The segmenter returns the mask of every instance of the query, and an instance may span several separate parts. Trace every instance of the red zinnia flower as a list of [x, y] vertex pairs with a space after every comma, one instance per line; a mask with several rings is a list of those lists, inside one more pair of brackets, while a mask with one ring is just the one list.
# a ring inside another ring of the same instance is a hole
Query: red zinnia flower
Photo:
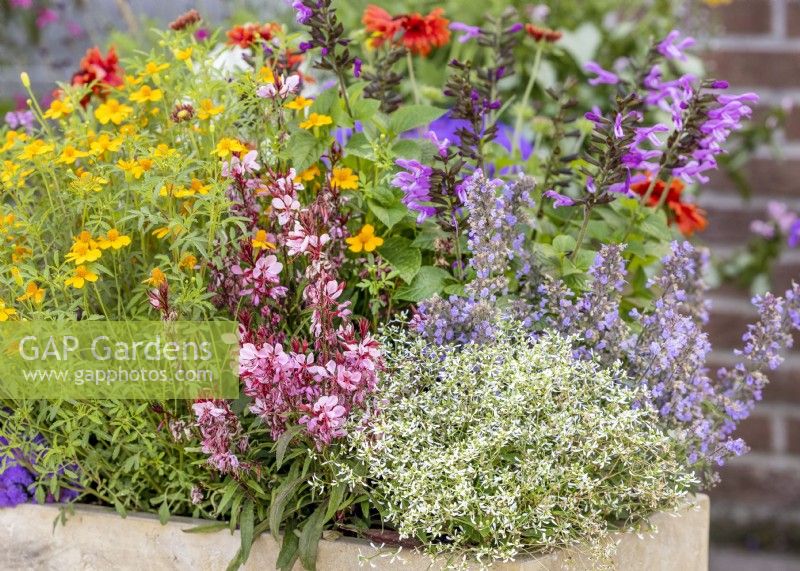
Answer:
[[543, 40], [547, 42], [553, 43], [561, 39], [562, 35], [562, 32], [529, 23], [525, 25], [525, 29], [528, 35], [538, 42]]
[[[124, 71], [119, 65], [119, 60], [113, 45], [104, 58], [97, 47], [89, 48], [80, 63], [79, 70], [72, 76], [71, 85], [86, 85], [94, 83], [92, 90], [93, 94], [103, 97], [108, 93], [110, 87], [117, 87], [123, 84]], [[87, 105], [90, 96], [86, 96], [80, 103]]]
[[[661, 203], [663, 194], [667, 192], [664, 202], [668, 209], [670, 223], [677, 225], [682, 234], [689, 237], [696, 231], [703, 231], [707, 225], [707, 220], [705, 216], [705, 211], [693, 204], [680, 201], [685, 185], [678, 179], [673, 179], [668, 187], [664, 181], [658, 178], [648, 199], [648, 206], [657, 206]], [[648, 172], [646, 180], [631, 185], [631, 190], [644, 197], [650, 187], [651, 181], [651, 176]]]
[[446, 45], [450, 40], [449, 20], [441, 16], [444, 12], [442, 8], [436, 8], [425, 16], [416, 12], [392, 17], [386, 10], [374, 5], [369, 5], [365, 11], [362, 20], [367, 30], [375, 36], [371, 39], [371, 43], [375, 48], [381, 45], [386, 41], [391, 41], [397, 44], [401, 44], [413, 54], [427, 56], [433, 48]]
[[275, 36], [280, 29], [280, 25], [276, 23], [268, 23], [260, 26], [257, 24], [248, 23], [248, 24], [234, 26], [227, 33], [229, 45], [237, 45], [242, 48], [246, 48], [250, 47], [256, 42], [260, 40], [269, 41]]

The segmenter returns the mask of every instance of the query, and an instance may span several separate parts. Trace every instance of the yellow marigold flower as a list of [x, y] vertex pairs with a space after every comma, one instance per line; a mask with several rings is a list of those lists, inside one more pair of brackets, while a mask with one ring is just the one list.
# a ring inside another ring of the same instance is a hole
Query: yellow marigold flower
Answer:
[[84, 171], [80, 173], [77, 179], [71, 182], [70, 186], [77, 191], [82, 193], [91, 192], [98, 192], [102, 191], [103, 187], [109, 182], [108, 179], [94, 175], [92, 173]]
[[224, 111], [224, 106], [222, 105], [214, 106], [212, 99], [204, 99], [200, 101], [198, 110], [197, 111], [197, 115], [200, 120], [206, 120]]
[[10, 269], [12, 277], [17, 284], [18, 285], [22, 285], [23, 281], [22, 277], [21, 272], [18, 267], [14, 266], [12, 266], [11, 271]]
[[125, 83], [131, 86], [134, 86], [139, 84], [143, 82], [143, 78], [133, 76], [129, 75], [125, 75], [124, 78]]
[[118, 167], [126, 173], [130, 173], [137, 180], [141, 178], [145, 172], [149, 171], [152, 168], [153, 160], [146, 158], [126, 160], [120, 159], [117, 163]]
[[44, 298], [45, 290], [37, 285], [35, 282], [32, 281], [28, 283], [24, 294], [16, 298], [20, 302], [26, 301], [30, 299], [37, 304], [41, 304]]
[[79, 233], [79, 235], [75, 237], [75, 241], [79, 241], [84, 242], [88, 244], [94, 244], [95, 241], [92, 237], [90, 231], [84, 230]]
[[15, 145], [17, 141], [24, 142], [28, 137], [27, 133], [10, 130], [5, 135], [5, 140], [4, 144], [0, 148], [0, 153], [4, 153]]
[[163, 239], [165, 237], [170, 233], [170, 228], [167, 226], [163, 226], [165, 227], [160, 227], [153, 231], [152, 233], [155, 237], [159, 239]]
[[119, 128], [119, 132], [121, 136], [131, 136], [135, 134], [137, 130], [135, 125], [129, 124], [125, 124], [127, 125], [123, 125]]
[[74, 269], [73, 276], [65, 280], [65, 285], [74, 287], [76, 289], [81, 289], [85, 286], [86, 282], [96, 282], [98, 279], [98, 275], [85, 265], [80, 265]]
[[164, 63], [148, 62], [140, 73], [140, 76], [145, 77], [145, 76], [156, 75], [161, 71], [165, 70], [170, 67], [168, 63]]
[[285, 104], [286, 108], [294, 110], [302, 110], [309, 106], [313, 104], [313, 100], [311, 100], [301, 96], [297, 96], [295, 99]]
[[157, 287], [161, 285], [167, 281], [166, 276], [163, 271], [158, 268], [153, 268], [150, 273], [150, 277], [143, 281], [143, 283], [151, 285]]
[[131, 244], [131, 239], [129, 236], [121, 234], [117, 229], [111, 227], [107, 232], [105, 237], [100, 237], [98, 240], [98, 246], [103, 249], [113, 248], [115, 251]]
[[262, 229], [259, 229], [251, 240], [252, 248], [275, 249], [275, 244], [268, 241], [266, 231]]
[[169, 147], [167, 144], [162, 143], [157, 145], [157, 147], [151, 149], [153, 156], [157, 158], [163, 158], [170, 157], [177, 154], [177, 150]]
[[210, 185], [205, 185], [203, 182], [196, 178], [192, 178], [190, 185], [188, 190], [190, 191], [192, 195], [197, 194], [204, 195], [208, 194], [210, 189]]
[[64, 148], [64, 149], [59, 157], [56, 161], [58, 163], [70, 165], [75, 163], [79, 158], [83, 158], [89, 156], [89, 152], [81, 151], [70, 145]]
[[258, 79], [259, 83], [275, 83], [275, 79], [273, 70], [269, 67], [265, 66], [262, 66], [258, 73]]
[[358, 176], [349, 168], [334, 168], [331, 175], [331, 185], [333, 188], [344, 189], [358, 189]]
[[46, 143], [43, 141], [38, 139], [33, 141], [24, 147], [22, 152], [19, 156], [20, 159], [27, 160], [31, 160], [36, 157], [48, 154], [54, 150], [54, 145]]
[[242, 152], [246, 150], [245, 146], [237, 140], [232, 138], [222, 138], [217, 144], [213, 153], [221, 158], [226, 157], [234, 153]]
[[12, 252], [12, 262], [17, 263], [21, 261], [32, 254], [32, 250], [24, 245], [17, 244], [14, 248]]
[[194, 255], [187, 253], [181, 259], [179, 263], [179, 268], [187, 270], [194, 270], [197, 265], [198, 260]]
[[133, 111], [131, 107], [120, 103], [118, 100], [111, 98], [97, 108], [94, 113], [95, 116], [100, 123], [106, 125], [109, 121], [117, 125], [121, 124]]
[[384, 239], [380, 237], [375, 236], [374, 231], [374, 227], [370, 224], [365, 224], [356, 236], [346, 238], [346, 241], [349, 245], [349, 250], [357, 253], [362, 251], [371, 252], [384, 243]]
[[0, 299], [0, 321], [8, 321], [10, 317], [17, 313], [15, 309], [6, 306], [4, 301]]
[[76, 264], [83, 264], [87, 262], [93, 262], [99, 259], [102, 254], [96, 243], [89, 243], [82, 241], [76, 241], [73, 245], [69, 253], [66, 254], [65, 259]]
[[122, 137], [111, 139], [107, 133], [104, 133], [90, 143], [90, 151], [92, 155], [99, 156], [104, 154], [107, 152], [117, 152], [121, 147], [124, 141]]
[[138, 103], [155, 102], [160, 101], [163, 97], [163, 92], [159, 89], [153, 89], [148, 85], [144, 85], [138, 90], [130, 95], [130, 100]]
[[[23, 185], [26, 177], [33, 172], [33, 169], [22, 169], [20, 165], [6, 159], [3, 163], [3, 167], [0, 171], [0, 182], [2, 182], [4, 186], [11, 188], [15, 187], [20, 189]], [[16, 184], [11, 183], [16, 180]]]
[[316, 127], [332, 124], [332, 118], [329, 116], [315, 113], [311, 113], [307, 120], [303, 122], [301, 122], [299, 126], [304, 129], [310, 129]]
[[193, 46], [190, 46], [182, 50], [178, 49], [173, 50], [173, 54], [178, 60], [183, 61], [187, 61], [191, 58], [193, 51]]
[[319, 167], [315, 164], [300, 173], [297, 177], [300, 181], [304, 182], [308, 182], [313, 180], [321, 174]]
[[44, 117], [57, 120], [73, 112], [74, 111], [74, 107], [70, 101], [66, 100], [54, 99], [45, 113], [44, 112]]

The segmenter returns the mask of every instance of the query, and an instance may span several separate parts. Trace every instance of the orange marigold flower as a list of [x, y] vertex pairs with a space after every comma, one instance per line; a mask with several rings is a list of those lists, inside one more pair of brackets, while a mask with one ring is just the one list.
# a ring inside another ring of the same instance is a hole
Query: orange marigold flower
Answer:
[[450, 40], [449, 20], [443, 17], [443, 8], [436, 8], [425, 16], [416, 12], [393, 17], [384, 9], [374, 5], [369, 5], [363, 14], [362, 21], [367, 29], [373, 36], [371, 43], [375, 48], [388, 40], [402, 45], [414, 54], [425, 56], [434, 48], [446, 45]]

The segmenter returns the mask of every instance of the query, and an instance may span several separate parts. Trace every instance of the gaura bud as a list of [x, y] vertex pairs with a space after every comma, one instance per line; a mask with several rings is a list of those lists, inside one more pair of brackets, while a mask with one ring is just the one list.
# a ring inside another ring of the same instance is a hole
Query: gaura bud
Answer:
[[31, 84], [29, 76], [26, 72], [22, 72], [20, 75], [20, 79], [23, 86], [27, 89], [29, 89]]

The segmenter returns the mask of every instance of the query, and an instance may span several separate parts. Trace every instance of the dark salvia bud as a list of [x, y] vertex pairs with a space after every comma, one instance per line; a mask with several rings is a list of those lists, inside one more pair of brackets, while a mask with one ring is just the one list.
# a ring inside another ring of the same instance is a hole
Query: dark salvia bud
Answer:
[[202, 18], [197, 10], [191, 9], [178, 17], [178, 18], [169, 24], [170, 29], [177, 31], [183, 30], [200, 22]]

